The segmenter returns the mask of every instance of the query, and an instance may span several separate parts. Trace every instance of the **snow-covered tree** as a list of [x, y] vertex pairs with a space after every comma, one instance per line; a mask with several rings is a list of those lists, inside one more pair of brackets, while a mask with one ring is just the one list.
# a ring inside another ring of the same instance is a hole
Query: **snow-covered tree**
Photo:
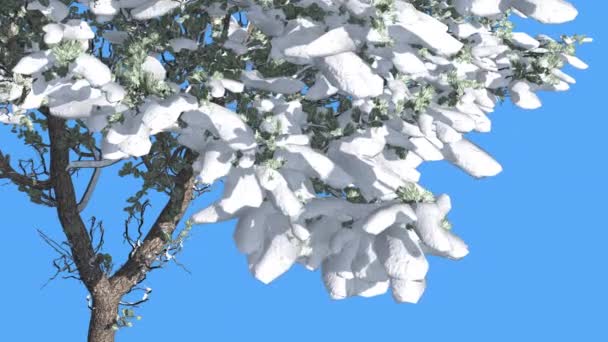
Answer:
[[[464, 136], [469, 132], [490, 132], [489, 114], [506, 98], [525, 110], [541, 107], [538, 91], [566, 91], [575, 80], [561, 70], [567, 63], [582, 70], [588, 66], [575, 56], [576, 45], [591, 40], [581, 36], [532, 36], [516, 30], [510, 18], [517, 16], [553, 25], [573, 20], [578, 11], [565, 0], [51, 0], [3, 0], [0, 12], [0, 121], [35, 151], [38, 159], [17, 163], [4, 151], [11, 146], [0, 145], [0, 177], [11, 181], [35, 203], [55, 208], [68, 243], [59, 247], [62, 256], [55, 264], [60, 271], [76, 274], [90, 293], [92, 313], [89, 342], [113, 341], [116, 328], [130, 325], [133, 312], [122, 299], [144, 279], [149, 271], [172, 260], [192, 226], [238, 218], [233, 240], [246, 257], [252, 275], [267, 284], [298, 263], [311, 270], [320, 269], [328, 294], [336, 300], [354, 296], [372, 297], [390, 291], [397, 302], [417, 303], [425, 288], [428, 254], [457, 260], [467, 255], [468, 247], [453, 231], [447, 216], [452, 207], [448, 194], [435, 195], [420, 186], [417, 168], [424, 161], [446, 160], [477, 179], [501, 173], [501, 164]], [[113, 271], [110, 258], [81, 217], [103, 169], [114, 166], [127, 183], [129, 176], [143, 180], [143, 188], [129, 199], [128, 216], [144, 234], [137, 238], [124, 234], [132, 249], [125, 263]], [[223, 180], [225, 192], [217, 202], [184, 220], [184, 212], [209, 185]], [[147, 233], [141, 219], [147, 206], [146, 196], [152, 189], [168, 195], [167, 203]], [[85, 192], [77, 197], [73, 177], [81, 168], [94, 170]]]

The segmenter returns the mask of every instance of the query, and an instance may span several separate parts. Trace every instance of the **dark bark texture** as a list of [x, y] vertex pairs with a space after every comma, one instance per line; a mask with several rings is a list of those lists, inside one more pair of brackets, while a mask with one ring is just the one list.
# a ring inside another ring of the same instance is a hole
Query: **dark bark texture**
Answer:
[[115, 338], [117, 317], [121, 299], [143, 280], [159, 256], [163, 253], [167, 243], [167, 236], [172, 236], [193, 198], [195, 179], [191, 166], [194, 156], [189, 150], [185, 156], [187, 166], [176, 175], [173, 189], [165, 206], [144, 239], [143, 244], [136, 249], [114, 275], [105, 274], [100, 262], [103, 258], [95, 254], [90, 236], [79, 213], [77, 199], [71, 175], [68, 171], [70, 148], [66, 133], [67, 129], [65, 120], [50, 116], [44, 109], [40, 111], [47, 116], [50, 142], [51, 168], [50, 180], [54, 194], [58, 217], [71, 249], [72, 256], [82, 282], [90, 293], [92, 301], [91, 315], [88, 336], [88, 342], [113, 342]]
[[115, 335], [116, 331], [113, 327], [115, 323], [119, 307], [120, 297], [117, 292], [110, 285], [106, 278], [93, 289], [92, 296], [92, 305], [91, 314], [88, 332], [88, 342], [113, 342], [115, 339]]

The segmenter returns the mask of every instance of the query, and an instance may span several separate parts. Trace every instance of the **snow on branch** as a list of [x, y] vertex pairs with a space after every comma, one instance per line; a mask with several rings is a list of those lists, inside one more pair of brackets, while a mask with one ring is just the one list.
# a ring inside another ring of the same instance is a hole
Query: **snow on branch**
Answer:
[[[510, 18], [514, 15], [552, 25], [574, 20], [579, 12], [565, 0], [229, 0], [141, 0], [135, 1], [79, 0], [83, 10], [96, 20], [70, 13], [61, 0], [31, 1], [26, 8], [13, 5], [18, 25], [0, 29], [2, 43], [27, 35], [29, 45], [9, 51], [0, 46], [0, 103], [6, 104], [0, 122], [11, 125], [27, 125], [27, 112], [47, 105], [51, 116], [82, 122], [99, 140], [101, 155], [92, 160], [71, 162], [69, 168], [101, 168], [125, 159], [151, 155], [158, 133], [168, 134], [193, 152], [189, 165], [201, 185], [223, 180], [226, 189], [220, 199], [192, 216], [190, 222], [198, 225], [237, 218], [234, 240], [239, 250], [246, 255], [252, 275], [267, 284], [298, 263], [309, 269], [320, 269], [330, 297], [375, 296], [391, 290], [396, 302], [417, 302], [426, 288], [427, 254], [458, 260], [468, 254], [468, 246], [453, 230], [447, 216], [452, 207], [449, 195], [434, 195], [418, 184], [420, 163], [444, 159], [475, 178], [496, 176], [503, 168], [486, 150], [467, 139], [466, 133], [491, 131], [489, 115], [506, 98], [524, 110], [542, 107], [539, 91], [566, 91], [576, 80], [562, 70], [568, 64], [581, 70], [589, 67], [575, 55], [578, 45], [592, 40], [583, 36], [533, 36], [517, 30]], [[14, 172], [3, 156], [0, 176], [33, 187], [46, 187]], [[33, 27], [24, 18], [35, 10], [49, 21], [42, 27]], [[158, 226], [154, 252], [166, 251], [165, 259], [171, 259], [170, 249], [162, 249], [162, 227]], [[135, 283], [143, 277], [134, 266], [120, 275]], [[128, 240], [139, 254], [140, 234], [136, 241]], [[92, 189], [99, 173], [94, 171]]]

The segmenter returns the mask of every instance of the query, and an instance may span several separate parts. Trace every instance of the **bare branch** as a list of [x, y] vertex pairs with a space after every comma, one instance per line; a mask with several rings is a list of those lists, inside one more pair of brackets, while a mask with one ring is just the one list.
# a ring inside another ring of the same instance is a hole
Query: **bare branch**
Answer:
[[55, 269], [54, 275], [50, 277], [48, 281], [42, 286], [42, 288], [46, 287], [49, 283], [56, 279], [59, 275], [63, 273], [67, 273], [69, 275], [66, 277], [76, 277], [72, 274], [77, 274], [77, 271], [74, 266], [74, 262], [70, 250], [64, 247], [64, 243], [59, 243], [54, 240], [47, 235], [38, 228], [38, 233], [45, 243], [51, 247], [59, 256], [52, 261], [53, 266]]
[[119, 162], [121, 160], [111, 160], [103, 159], [101, 160], [92, 160], [74, 161], [70, 162], [66, 169], [67, 170], [83, 168], [102, 168], [110, 166], [115, 164]]
[[130, 293], [135, 290], [140, 290], [144, 291], [144, 293], [141, 299], [137, 301], [133, 302], [122, 301], [121, 300], [120, 305], [126, 306], [137, 307], [142, 304], [148, 301], [149, 300], [149, 296], [153, 289], [149, 288], [134, 287], [134, 288], [129, 291], [129, 293]]
[[[70, 149], [66, 136], [66, 127], [65, 120], [48, 115], [48, 127], [51, 146], [51, 176], [53, 180], [54, 192], [57, 203], [57, 211], [62, 227], [70, 246], [71, 254], [79, 272], [80, 277], [88, 290], [94, 293], [96, 285], [105, 277], [94, 249], [88, 232], [79, 214], [75, 191], [71, 176], [67, 169], [69, 162]], [[45, 108], [41, 108], [41, 113], [49, 110]]]
[[0, 179], [7, 179], [17, 185], [26, 187], [38, 190], [47, 190], [51, 189], [53, 185], [50, 179], [41, 181], [37, 180], [35, 177], [31, 177], [27, 176], [28, 171], [25, 171], [25, 167], [20, 163], [20, 169], [22, 169], [23, 173], [17, 172], [10, 164], [10, 159], [9, 155], [5, 155], [1, 150], [0, 152]]
[[[141, 239], [143, 235], [142, 229], [145, 222], [144, 217], [145, 219], [145, 212], [147, 208], [151, 206], [149, 199], [143, 202], [141, 207], [138, 211], [138, 215], [136, 216], [131, 212], [128, 217], [125, 221], [125, 230], [123, 236], [128, 243], [129, 243], [132, 248], [132, 254], [141, 244]], [[137, 222], [137, 229], [138, 235], [135, 240], [132, 239], [129, 232], [130, 230], [130, 225], [133, 219]]]
[[99, 230], [99, 238], [97, 243], [94, 248], [94, 253], [99, 253], [103, 247], [104, 243], [105, 233], [105, 229], [102, 221], [98, 222], [96, 218], [92, 217], [90, 221], [89, 236], [93, 244], [96, 239], [95, 236], [95, 232]]
[[[102, 168], [95, 168], [91, 177], [87, 185], [87, 187], [77, 207], [78, 208], [78, 212], [82, 212], [86, 207], [94, 191], [98, 181], [101, 174]], [[93, 149], [93, 153], [97, 162], [100, 160], [100, 156], [97, 150]]]
[[146, 273], [150, 270], [154, 268], [153, 264], [161, 254], [163, 254], [171, 236], [185, 213], [193, 198], [195, 185], [195, 177], [191, 165], [195, 157], [194, 153], [188, 150], [185, 155], [186, 166], [179, 172], [175, 178], [175, 184], [170, 194], [169, 200], [163, 209], [145, 238], [143, 243], [130, 257], [127, 261], [110, 279], [111, 284], [121, 293], [125, 293], [144, 279]]

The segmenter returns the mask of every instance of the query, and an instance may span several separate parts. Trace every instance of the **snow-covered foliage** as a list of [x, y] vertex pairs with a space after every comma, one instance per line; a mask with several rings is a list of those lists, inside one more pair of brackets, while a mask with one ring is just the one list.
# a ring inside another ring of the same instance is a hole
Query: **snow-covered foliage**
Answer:
[[565, 0], [128, 0], [30, 1], [26, 8], [20, 1], [7, 0], [0, 24], [0, 100], [11, 108], [0, 113], [0, 123], [27, 124], [31, 111], [46, 106], [53, 116], [79, 120], [92, 132], [97, 132], [104, 160], [121, 160], [150, 154], [157, 134], [165, 132], [198, 155], [193, 165], [201, 183], [225, 182], [223, 198], [191, 217], [192, 224], [203, 224], [238, 218], [233, 238], [239, 250], [246, 255], [250, 271], [260, 282], [269, 283], [298, 263], [311, 270], [319, 269], [331, 298], [380, 295], [390, 289], [397, 302], [417, 302], [425, 288], [429, 254], [458, 260], [468, 254], [467, 245], [452, 231], [447, 216], [452, 206], [448, 195], [433, 195], [418, 184], [420, 175], [416, 168], [423, 162], [444, 159], [476, 178], [493, 176], [502, 171], [500, 164], [466, 137], [467, 132], [490, 132], [489, 114], [507, 97], [522, 109], [534, 109], [542, 106], [537, 91], [566, 91], [575, 80], [561, 70], [567, 63], [582, 70], [588, 66], [575, 56], [575, 45], [591, 40], [580, 36], [532, 36], [516, 30], [509, 18], [514, 15], [556, 25], [576, 18], [577, 10]]

